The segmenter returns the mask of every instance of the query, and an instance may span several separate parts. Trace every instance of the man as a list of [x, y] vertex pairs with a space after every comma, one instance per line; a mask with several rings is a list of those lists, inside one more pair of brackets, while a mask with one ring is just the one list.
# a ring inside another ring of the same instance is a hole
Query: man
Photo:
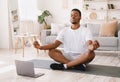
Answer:
[[[95, 40], [96, 41], [93, 41], [91, 32], [86, 28], [80, 25], [81, 14], [80, 10], [76, 9], [72, 9], [71, 14], [71, 16], [70, 20], [72, 24], [71, 27], [67, 27], [60, 32], [57, 37], [54, 43], [43, 46], [39, 45], [39, 44], [36, 40], [34, 43], [34, 47], [41, 50], [49, 50], [49, 56], [53, 59], [58, 62], [61, 62], [59, 63], [53, 63], [50, 65], [51, 69], [58, 70], [62, 70], [70, 68], [74, 69], [81, 70], [85, 71], [86, 69], [86, 68], [85, 64], [88, 63], [94, 59], [95, 55], [94, 50], [95, 50], [99, 47], [99, 43]], [[59, 51], [61, 50], [55, 49], [61, 44], [65, 45], [64, 46], [64, 51]]]

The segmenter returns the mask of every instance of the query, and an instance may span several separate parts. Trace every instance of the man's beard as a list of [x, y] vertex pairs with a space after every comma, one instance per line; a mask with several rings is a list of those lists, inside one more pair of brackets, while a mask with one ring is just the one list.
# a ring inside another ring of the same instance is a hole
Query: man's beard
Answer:
[[73, 24], [77, 24], [77, 22], [70, 22]]

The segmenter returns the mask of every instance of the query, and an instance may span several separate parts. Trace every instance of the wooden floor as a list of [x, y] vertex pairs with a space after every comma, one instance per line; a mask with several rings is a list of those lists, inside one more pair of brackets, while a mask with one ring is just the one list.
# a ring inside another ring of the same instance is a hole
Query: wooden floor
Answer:
[[[43, 59], [48, 60], [50, 59], [47, 54], [45, 54], [42, 50], [39, 55], [38, 57], [37, 54], [37, 53], [35, 49], [33, 48], [26, 48], [25, 51], [25, 56], [23, 59], [21, 49], [18, 50], [17, 54], [14, 54], [14, 50], [8, 50], [0, 49], [0, 82], [120, 82], [120, 78], [104, 76], [95, 75], [82, 73], [77, 73], [61, 71], [56, 71], [44, 69], [36, 69], [35, 68], [36, 72], [40, 72], [45, 73], [45, 75], [41, 77], [37, 78], [32, 78], [28, 77], [18, 76], [16, 73], [15, 65], [14, 64], [14, 60], [17, 59], [23, 60], [38, 59]], [[115, 55], [112, 51], [111, 53], [107, 52], [96, 52], [96, 54], [97, 54], [95, 58], [91, 63], [94, 64], [101, 65], [112, 66], [116, 66], [120, 67], [120, 60], [119, 60], [117, 55]]]

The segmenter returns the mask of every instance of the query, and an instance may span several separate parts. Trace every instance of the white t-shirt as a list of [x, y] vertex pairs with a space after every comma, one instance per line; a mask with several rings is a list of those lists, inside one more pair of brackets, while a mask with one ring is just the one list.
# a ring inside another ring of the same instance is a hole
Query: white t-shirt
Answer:
[[81, 26], [79, 26], [81, 27], [75, 30], [71, 29], [71, 27], [67, 27], [61, 31], [58, 35], [56, 39], [57, 40], [63, 43], [64, 47], [64, 52], [67, 53], [81, 53], [81, 54], [88, 50], [87, 47], [86, 42], [89, 40], [93, 40], [92, 34], [91, 33], [89, 29], [85, 27]]

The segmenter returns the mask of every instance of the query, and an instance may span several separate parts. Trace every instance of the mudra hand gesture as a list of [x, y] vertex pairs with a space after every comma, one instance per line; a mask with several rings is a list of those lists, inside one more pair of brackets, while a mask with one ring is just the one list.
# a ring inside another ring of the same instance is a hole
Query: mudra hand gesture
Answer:
[[98, 41], [96, 40], [91, 42], [93, 43], [89, 45], [88, 48], [90, 51], [94, 51], [95, 50], [100, 46]]
[[35, 41], [33, 44], [35, 48], [39, 49], [40, 47], [40, 43], [39, 45], [38, 41]]

